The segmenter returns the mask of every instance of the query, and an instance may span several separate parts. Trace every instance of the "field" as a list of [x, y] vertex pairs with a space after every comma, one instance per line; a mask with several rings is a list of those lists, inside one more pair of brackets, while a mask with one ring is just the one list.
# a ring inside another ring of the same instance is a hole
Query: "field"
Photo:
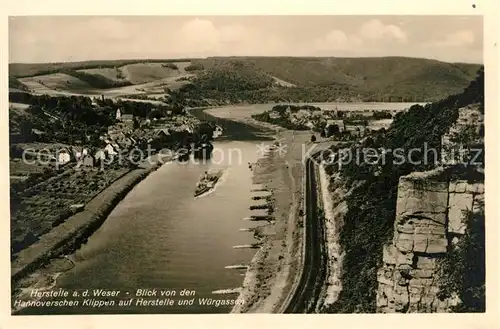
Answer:
[[28, 113], [26, 111], [26, 110], [29, 106], [30, 105], [26, 104], [10, 102], [9, 105], [9, 115], [11, 118], [17, 116], [21, 117], [22, 116], [28, 115]]
[[158, 80], [161, 80], [167, 78], [178, 78], [185, 75], [185, 71], [182, 69], [186, 66], [186, 63], [182, 63], [182, 64], [179, 68], [178, 63], [169, 63], [175, 65], [178, 69], [166, 67], [167, 63], [139, 63], [137, 64], [133, 64], [127, 65], [121, 68], [127, 80], [135, 84], [143, 84]]
[[106, 67], [100, 68], [81, 69], [77, 71], [95, 76], [100, 76], [112, 82], [127, 83], [133, 84], [114, 88], [101, 89], [97, 88], [82, 80], [70, 75], [63, 73], [54, 73], [21, 78], [16, 79], [34, 93], [38, 94], [59, 95], [97, 95], [102, 94], [111, 97], [125, 97], [128, 95], [142, 95], [150, 97], [162, 97], [166, 95], [165, 88], [176, 90], [187, 83], [186, 81], [179, 81], [178, 78], [187, 78], [194, 75], [185, 72], [184, 68], [190, 64], [190, 62], [172, 62], [150, 63], [135, 63], [113, 68]]
[[95, 68], [91, 69], [87, 69], [79, 70], [81, 72], [98, 75], [104, 76], [106, 78], [115, 81], [121, 81], [126, 80], [125, 76], [123, 76], [123, 73], [121, 68]]
[[55, 91], [81, 91], [94, 89], [90, 85], [76, 78], [66, 74], [60, 73], [52, 74], [39, 76], [19, 79], [19, 81], [29, 88], [31, 90], [37, 93], [44, 93], [51, 94]]
[[9, 75], [20, 78], [21, 77], [26, 77], [49, 74], [62, 69], [75, 69], [77, 70], [82, 69], [105, 68], [112, 68], [119, 67], [130, 64], [148, 62], [148, 63], [189, 62], [193, 59], [158, 59], [154, 60], [134, 59], [130, 60], [98, 60], [75, 62], [53, 63], [13, 63], [9, 64]]
[[[100, 171], [96, 168], [84, 170], [80, 170], [70, 167], [51, 177], [11, 196], [11, 207], [12, 243], [13, 253], [17, 252], [36, 242], [38, 238], [66, 220], [71, 215], [82, 209], [80, 205], [84, 205], [98, 193], [129, 170], [124, 169]], [[25, 165], [24, 170], [36, 171], [44, 167], [35, 165]], [[21, 164], [17, 162], [17, 170], [23, 170]]]

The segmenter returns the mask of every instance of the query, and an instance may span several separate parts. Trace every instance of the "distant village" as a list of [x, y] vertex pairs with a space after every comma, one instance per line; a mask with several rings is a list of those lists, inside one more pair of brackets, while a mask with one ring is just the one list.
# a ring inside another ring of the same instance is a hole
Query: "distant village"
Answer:
[[[43, 160], [50, 161], [59, 166], [63, 166], [71, 162], [75, 163], [76, 168], [100, 166], [104, 162], [113, 158], [119, 154], [130, 154], [133, 149], [145, 150], [148, 145], [154, 150], [168, 147], [173, 148], [178, 147], [183, 138], [192, 134], [199, 120], [187, 115], [181, 116], [172, 114], [167, 112], [165, 118], [140, 118], [131, 114], [123, 113], [123, 109], [117, 109], [114, 123], [109, 125], [107, 131], [99, 136], [100, 141], [97, 146], [85, 146], [85, 142], [80, 141], [79, 146], [74, 145], [57, 148], [57, 154], [53, 154], [47, 155], [48, 159]], [[43, 140], [43, 136], [45, 132], [33, 128], [32, 131], [35, 141], [38, 139]], [[25, 156], [33, 158], [40, 155], [28, 152]], [[49, 116], [54, 117], [53, 114], [47, 113]]]
[[388, 127], [394, 118], [400, 110], [350, 110], [346, 111], [340, 110], [325, 110], [315, 106], [307, 105], [300, 106], [294, 105], [276, 105], [269, 111], [259, 114], [253, 116], [255, 119], [279, 125], [289, 129], [304, 130], [311, 130], [317, 132], [323, 137], [330, 137], [335, 136], [341, 138], [356, 138], [364, 136], [372, 130], [377, 130]]

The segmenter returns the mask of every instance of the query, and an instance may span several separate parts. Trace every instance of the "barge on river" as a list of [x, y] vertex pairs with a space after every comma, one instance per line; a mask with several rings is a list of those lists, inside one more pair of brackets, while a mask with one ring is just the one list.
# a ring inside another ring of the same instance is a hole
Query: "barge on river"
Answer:
[[208, 172], [208, 171], [202, 176], [200, 180], [197, 184], [196, 189], [194, 195], [196, 197], [208, 192], [213, 189], [221, 177], [223, 173], [223, 170], [215, 170], [217, 171]]

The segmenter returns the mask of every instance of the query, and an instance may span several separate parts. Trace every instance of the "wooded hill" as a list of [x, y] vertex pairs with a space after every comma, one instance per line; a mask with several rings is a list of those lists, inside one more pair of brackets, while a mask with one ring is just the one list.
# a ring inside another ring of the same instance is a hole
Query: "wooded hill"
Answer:
[[[425, 102], [438, 100], [461, 91], [475, 75], [480, 66], [475, 64], [449, 63], [426, 59], [398, 57], [360, 58], [311, 57], [211, 57], [203, 59], [182, 59], [192, 63], [184, 70], [196, 76], [189, 78], [193, 83], [187, 94], [197, 98], [202, 97], [232, 103], [242, 102], [257, 103], [273, 101], [279, 102], [374, 101], [400, 101]], [[9, 87], [20, 88], [17, 78], [67, 72], [73, 73], [80, 69], [114, 67], [141, 62], [177, 62], [182, 60], [126, 60], [41, 64], [9, 64]], [[94, 83], [92, 87], [105, 89], [133, 84], [125, 79], [118, 84], [103, 83], [103, 77], [91, 77], [92, 73], [70, 74]]]
[[[438, 100], [461, 91], [474, 78], [481, 65], [471, 64], [457, 64], [425, 59], [397, 57], [369, 58], [306, 58], [284, 57], [235, 57], [215, 58], [194, 61], [199, 65], [203, 65], [205, 70], [199, 74], [195, 81], [202, 90], [233, 91], [254, 91], [268, 89], [266, 94], [271, 97], [279, 97], [283, 100], [304, 101], [327, 101], [340, 100], [389, 101], [429, 101]], [[295, 87], [277, 87], [271, 76], [295, 85]], [[280, 91], [268, 90], [272, 87]]]

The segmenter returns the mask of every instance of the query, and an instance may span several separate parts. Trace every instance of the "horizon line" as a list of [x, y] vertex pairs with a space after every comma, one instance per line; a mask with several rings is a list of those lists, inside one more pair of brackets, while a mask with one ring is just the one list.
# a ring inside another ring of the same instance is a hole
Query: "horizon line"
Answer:
[[330, 58], [343, 59], [371, 59], [394, 58], [419, 59], [452, 64], [458, 64], [479, 65], [484, 66], [484, 62], [448, 61], [425, 57], [400, 56], [396, 55], [378, 56], [304, 56], [282, 55], [218, 55], [216, 56], [194, 57], [189, 57], [157, 58], [153, 57], [145, 58], [128, 58], [106, 59], [93, 59], [85, 60], [65, 61], [43, 62], [9, 62], [8, 65], [28, 65], [57, 64], [82, 63], [99, 62], [126, 61], [174, 61], [178, 62], [209, 59], [214, 58], [283, 58], [318, 59], [326, 59]]

